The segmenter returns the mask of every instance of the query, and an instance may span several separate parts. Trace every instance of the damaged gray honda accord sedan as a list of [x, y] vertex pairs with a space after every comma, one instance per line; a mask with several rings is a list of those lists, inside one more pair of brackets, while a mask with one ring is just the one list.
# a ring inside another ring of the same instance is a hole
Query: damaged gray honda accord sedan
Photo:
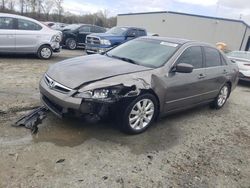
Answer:
[[89, 116], [102, 117], [110, 113], [117, 119], [121, 128], [128, 133], [137, 134], [144, 131], [160, 116], [192, 107], [202, 104], [209, 104], [216, 109], [221, 108], [226, 102], [232, 90], [236, 87], [238, 80], [238, 68], [225, 55], [215, 48], [207, 44], [198, 42], [181, 39], [154, 37], [142, 37], [125, 43], [113, 49], [102, 55], [94, 55], [78, 57], [60, 62], [51, 66], [42, 79], [40, 83], [40, 90], [42, 103], [51, 111], [59, 117], [72, 116]]

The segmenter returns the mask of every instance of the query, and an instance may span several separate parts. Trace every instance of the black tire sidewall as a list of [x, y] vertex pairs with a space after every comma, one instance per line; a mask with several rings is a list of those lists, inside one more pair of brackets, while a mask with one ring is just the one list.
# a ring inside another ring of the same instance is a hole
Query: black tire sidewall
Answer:
[[[66, 47], [71, 50], [75, 50], [77, 47], [77, 43], [75, 39], [74, 38], [71, 38], [67, 39], [66, 43]], [[72, 47], [71, 49], [69, 44], [71, 41], [75, 41], [76, 46], [74, 46], [76, 47], [72, 49]]]
[[[154, 121], [158, 113], [158, 102], [155, 96], [151, 94], [147, 93], [145, 94], [143, 94], [134, 99], [133, 101], [127, 104], [121, 112], [122, 114], [122, 119], [121, 117], [122, 122], [121, 123], [122, 127], [121, 127], [123, 132], [125, 132], [129, 134], [138, 134], [143, 132], [150, 127], [150, 126]], [[129, 115], [131, 111], [134, 106], [138, 101], [142, 100], [143, 99], [150, 99], [154, 104], [154, 113], [153, 117], [150, 122], [147, 126], [140, 130], [136, 130], [132, 128], [129, 124]]]
[[[51, 58], [53, 54], [53, 52], [52, 48], [48, 45], [42, 45], [38, 50], [37, 54], [40, 59], [47, 60]], [[41, 54], [42, 49], [45, 48], [45, 47], [50, 49], [51, 53], [51, 54], [48, 58], [44, 58]]]

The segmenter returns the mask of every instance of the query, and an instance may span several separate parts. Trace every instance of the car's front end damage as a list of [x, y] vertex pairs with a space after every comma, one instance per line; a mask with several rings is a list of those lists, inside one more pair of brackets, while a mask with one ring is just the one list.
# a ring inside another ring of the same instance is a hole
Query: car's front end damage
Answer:
[[150, 89], [150, 85], [145, 80], [140, 78], [136, 78], [131, 75], [131, 78], [124, 82], [124, 76], [117, 76], [84, 84], [76, 88], [72, 89], [62, 85], [45, 74], [43, 78], [40, 83], [40, 87], [41, 99], [42, 103], [51, 111], [59, 117], [94, 117], [99, 119], [105, 116], [111, 112], [109, 111], [119, 110], [123, 102], [128, 102], [139, 95], [144, 90]]

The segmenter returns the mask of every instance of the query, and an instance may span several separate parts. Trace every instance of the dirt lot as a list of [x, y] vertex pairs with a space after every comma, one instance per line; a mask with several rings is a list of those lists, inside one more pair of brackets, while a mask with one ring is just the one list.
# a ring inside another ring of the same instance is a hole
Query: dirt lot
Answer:
[[49, 61], [38, 60], [34, 57], [18, 56], [8, 56], [0, 57], [0, 102], [1, 106], [0, 111], [0, 187], [105, 187], [242, 187], [250, 188], [250, 84], [243, 83], [238, 86], [223, 109], [218, 111], [212, 110], [207, 106], [201, 107], [164, 118], [159, 121], [144, 134], [133, 136], [124, 135], [117, 129], [115, 123], [105, 124], [100, 123], [91, 124], [77, 120], [59, 120], [51, 114], [39, 128], [38, 135], [32, 135], [28, 129], [11, 127], [11, 123], [28, 110], [40, 104], [39, 99], [38, 83], [42, 75], [50, 65], [63, 59], [83, 55], [83, 50], [71, 51], [63, 50], [61, 54], [57, 54]]

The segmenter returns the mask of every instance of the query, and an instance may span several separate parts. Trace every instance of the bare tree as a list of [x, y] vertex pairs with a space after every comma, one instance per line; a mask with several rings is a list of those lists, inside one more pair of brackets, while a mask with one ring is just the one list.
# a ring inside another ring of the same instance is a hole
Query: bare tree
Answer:
[[62, 3], [63, 5], [63, 0], [55, 0], [56, 11], [58, 15], [58, 21], [61, 22], [62, 18], [63, 8]]
[[14, 11], [15, 9], [15, 5], [16, 1], [14, 0], [8, 0], [8, 8], [10, 11]]
[[54, 6], [54, 1], [52, 0], [44, 0], [41, 4], [41, 8], [43, 12], [45, 15], [47, 22], [49, 19], [49, 14], [51, 13], [52, 9]]
[[5, 6], [6, 0], [1, 0], [1, 10], [5, 10]]

